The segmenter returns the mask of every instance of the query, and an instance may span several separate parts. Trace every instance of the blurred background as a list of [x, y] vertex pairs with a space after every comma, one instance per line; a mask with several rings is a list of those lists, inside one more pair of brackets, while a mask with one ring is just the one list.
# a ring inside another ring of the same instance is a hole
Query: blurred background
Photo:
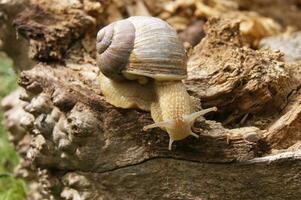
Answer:
[[[25, 194], [26, 186], [25, 181], [19, 178], [16, 178], [12, 175], [14, 167], [18, 164], [19, 158], [12, 145], [9, 141], [7, 133], [3, 125], [3, 113], [0, 109], [0, 122], [1, 120], [0, 127], [0, 200], [17, 200], [25, 198]], [[17, 84], [17, 77], [12, 67], [12, 62], [5, 54], [0, 52], [0, 101], [7, 95], [16, 88]]]

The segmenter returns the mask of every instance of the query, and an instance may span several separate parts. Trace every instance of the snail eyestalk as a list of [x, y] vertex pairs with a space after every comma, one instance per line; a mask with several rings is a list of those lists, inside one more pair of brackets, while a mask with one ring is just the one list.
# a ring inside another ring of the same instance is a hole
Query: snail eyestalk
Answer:
[[194, 122], [194, 121], [201, 116], [202, 116], [210, 112], [212, 112], [217, 111], [217, 107], [212, 107], [210, 108], [204, 109], [200, 111], [192, 113], [192, 114], [184, 116], [183, 118], [185, 119], [183, 120], [188, 122], [186, 123], [191, 123], [192, 126]]

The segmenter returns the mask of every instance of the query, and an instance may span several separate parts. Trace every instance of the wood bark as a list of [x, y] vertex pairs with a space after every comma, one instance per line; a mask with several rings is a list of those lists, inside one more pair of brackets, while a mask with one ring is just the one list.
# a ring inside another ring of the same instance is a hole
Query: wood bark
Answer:
[[[98, 72], [95, 57], [95, 36], [98, 29], [112, 20], [125, 17], [138, 12], [134, 9], [140, 5], [140, 12], [155, 15], [147, 1], [141, 1], [133, 7], [116, 3], [100, 2], [86, 0], [81, 2], [31, 0], [27, 7], [14, 17], [14, 26], [19, 34], [28, 41], [29, 57], [35, 60], [36, 64], [28, 70], [20, 66], [21, 71], [19, 82], [20, 88], [3, 100], [2, 106], [5, 111], [5, 122], [12, 140], [23, 159], [17, 171], [20, 176], [27, 176], [33, 182], [38, 181], [40, 187], [34, 191], [40, 195], [34, 196], [33, 192], [29, 193], [28, 199], [138, 199], [299, 199], [301, 195], [301, 152], [300, 66], [298, 62], [285, 63], [281, 53], [268, 50], [255, 50], [246, 46], [248, 36], [241, 33], [240, 22], [224, 15], [208, 19], [204, 28], [195, 32], [205, 31], [205, 37], [189, 52], [188, 67], [188, 78], [184, 82], [190, 94], [205, 107], [218, 106], [218, 112], [206, 116], [206, 120], [200, 120], [195, 123], [193, 131], [200, 135], [199, 139], [191, 137], [174, 143], [172, 152], [168, 150], [168, 135], [159, 129], [143, 132], [142, 127], [153, 122], [149, 113], [140, 110], [117, 108], [107, 103], [101, 93], [97, 78]], [[186, 41], [197, 41], [201, 38], [191, 38]], [[183, 27], [196, 26], [196, 22]], [[185, 35], [179, 25], [177, 30]], [[170, 15], [167, 20], [174, 21]]]

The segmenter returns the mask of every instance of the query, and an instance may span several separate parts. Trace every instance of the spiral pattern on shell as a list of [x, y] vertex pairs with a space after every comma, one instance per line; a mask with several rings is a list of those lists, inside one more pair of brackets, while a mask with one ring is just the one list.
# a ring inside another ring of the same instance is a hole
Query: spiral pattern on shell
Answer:
[[169, 24], [162, 20], [154, 17], [136, 16], [127, 19], [115, 22], [105, 27], [98, 32], [97, 37], [97, 56], [98, 64], [102, 73], [109, 78], [116, 80], [121, 80], [125, 78], [122, 75], [123, 72], [136, 75], [144, 76], [160, 80], [180, 80], [185, 78], [187, 73], [186, 66], [186, 53], [181, 41], [178, 37], [176, 32]]
[[97, 52], [97, 61], [99, 66], [102, 73], [108, 77], [116, 80], [120, 80], [124, 79], [121, 73], [122, 69], [127, 65], [130, 54], [133, 48], [135, 35], [135, 29], [131, 22], [126, 20], [122, 20], [111, 24], [105, 27], [98, 32], [97, 37], [97, 42], [96, 46]]

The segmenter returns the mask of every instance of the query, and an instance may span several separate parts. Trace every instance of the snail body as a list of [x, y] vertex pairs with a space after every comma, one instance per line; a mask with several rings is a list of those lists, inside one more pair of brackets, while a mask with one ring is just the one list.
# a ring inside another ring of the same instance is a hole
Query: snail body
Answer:
[[199, 117], [209, 112], [217, 110], [215, 107], [195, 112], [196, 106], [187, 92], [182, 81], [187, 76], [186, 63], [186, 54], [182, 43], [179, 39], [175, 30], [168, 24], [162, 20], [157, 18], [151, 17], [136, 16], [110, 24], [99, 31], [97, 35], [97, 62], [100, 69], [100, 73], [99, 77], [101, 89], [107, 102], [117, 107], [126, 108], [139, 108], [147, 111], [151, 111], [151, 115], [155, 123], [144, 127], [143, 130], [159, 127], [167, 132], [170, 138], [169, 145], [170, 150], [174, 140], [181, 140], [190, 135], [198, 137], [191, 129], [195, 120]]

